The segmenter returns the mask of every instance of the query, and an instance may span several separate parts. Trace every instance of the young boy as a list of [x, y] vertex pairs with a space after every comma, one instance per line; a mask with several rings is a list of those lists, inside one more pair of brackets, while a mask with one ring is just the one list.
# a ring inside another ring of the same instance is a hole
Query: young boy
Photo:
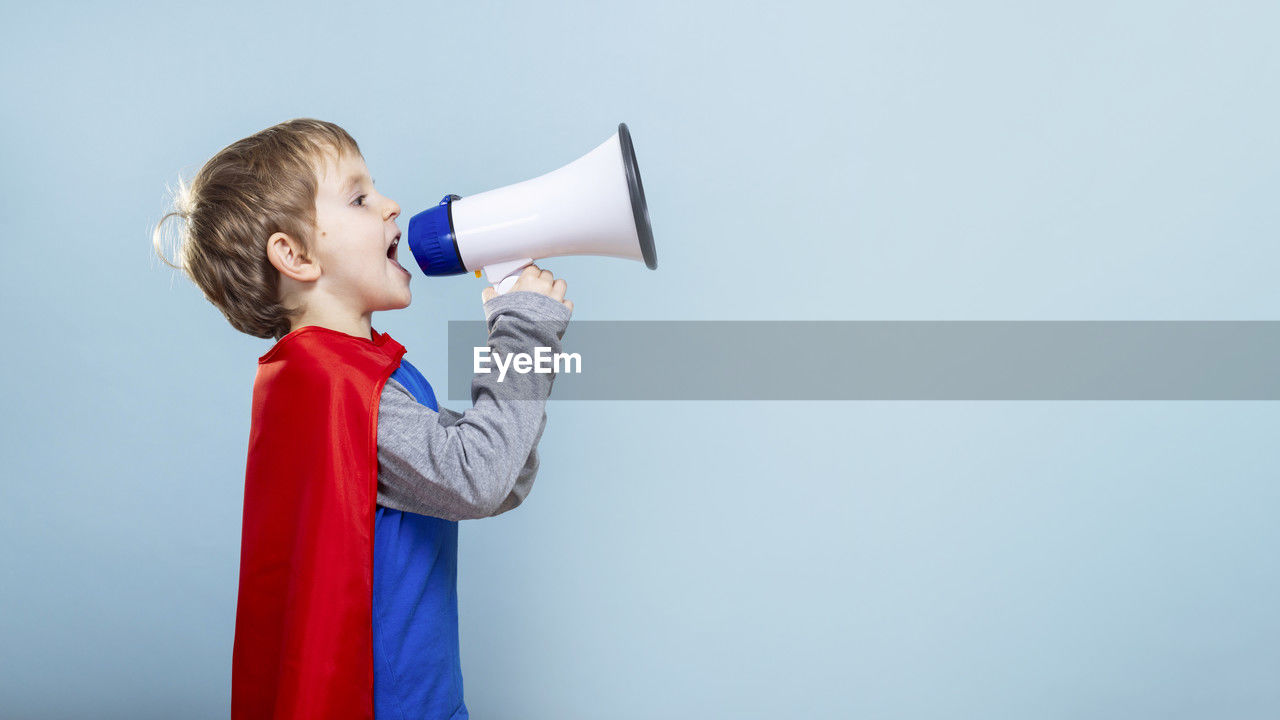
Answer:
[[[521, 504], [533, 485], [553, 374], [478, 374], [472, 384], [473, 408], [461, 414], [438, 406], [431, 386], [404, 357], [404, 346], [372, 328], [371, 313], [409, 306], [411, 277], [398, 260], [400, 207], [375, 189], [355, 140], [332, 123], [303, 119], [277, 125], [230, 145], [212, 157], [178, 195], [175, 211], [163, 218], [153, 240], [163, 259], [159, 230], [170, 216], [185, 220], [180, 266], [238, 331], [278, 341], [258, 362], [246, 470], [240, 577], [232, 673], [232, 718], [467, 718], [460, 668], [456, 584], [457, 522], [501, 514]], [[493, 352], [503, 355], [546, 347], [557, 353], [573, 308], [562, 279], [531, 265], [507, 294], [481, 293]]]

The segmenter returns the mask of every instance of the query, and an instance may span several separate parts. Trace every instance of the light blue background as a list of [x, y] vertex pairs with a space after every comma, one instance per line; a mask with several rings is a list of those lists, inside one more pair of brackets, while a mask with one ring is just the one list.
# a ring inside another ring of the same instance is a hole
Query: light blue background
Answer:
[[[306, 115], [341, 123], [360, 143], [378, 186], [413, 213], [452, 191], [464, 195], [527, 179], [579, 158], [627, 121], [635, 139], [657, 241], [659, 269], [606, 258], [551, 259], [545, 265], [568, 280], [578, 319], [1279, 319], [1280, 14], [1271, 3], [693, 3], [183, 4], [9, 4], [0, 33], [3, 68], [0, 293], [6, 310], [0, 542], [0, 714], [10, 718], [214, 718], [227, 716], [249, 401], [256, 359], [271, 343], [236, 333], [190, 282], [154, 260], [148, 230], [166, 209], [166, 189], [228, 143], [284, 119]], [[461, 527], [459, 594], [466, 699], [476, 718], [1272, 718], [1280, 715], [1280, 494], [1276, 404], [1175, 402], [552, 403], [537, 487], [517, 512]], [[479, 279], [427, 279], [415, 273], [413, 306], [374, 319], [441, 388], [447, 320], [480, 318]], [[696, 372], [697, 358], [673, 358], [674, 371]], [[835, 371], [817, 347], [813, 373]]]

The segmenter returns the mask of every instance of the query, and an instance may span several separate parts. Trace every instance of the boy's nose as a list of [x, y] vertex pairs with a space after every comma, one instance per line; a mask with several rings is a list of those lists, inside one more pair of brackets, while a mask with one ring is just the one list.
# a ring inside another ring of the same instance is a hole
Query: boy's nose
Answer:
[[401, 209], [399, 205], [393, 200], [388, 199], [388, 204], [386, 210], [386, 220], [390, 220], [399, 216]]

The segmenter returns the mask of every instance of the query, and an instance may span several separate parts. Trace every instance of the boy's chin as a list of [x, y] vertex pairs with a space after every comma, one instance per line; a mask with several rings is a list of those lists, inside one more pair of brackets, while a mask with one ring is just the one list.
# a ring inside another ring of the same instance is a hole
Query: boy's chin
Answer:
[[378, 311], [386, 311], [397, 310], [406, 308], [411, 304], [412, 296], [409, 292], [405, 294], [404, 298], [396, 300], [390, 300], [378, 309]]

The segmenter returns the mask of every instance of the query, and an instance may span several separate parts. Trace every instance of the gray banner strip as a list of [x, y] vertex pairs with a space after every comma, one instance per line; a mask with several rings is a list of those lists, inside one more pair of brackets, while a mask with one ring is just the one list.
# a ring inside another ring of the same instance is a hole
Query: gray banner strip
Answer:
[[[551, 398], [559, 400], [1280, 400], [1280, 321], [573, 321], [564, 335], [562, 352], [580, 355], [580, 373], [560, 367]], [[448, 398], [469, 402], [475, 347], [487, 348], [487, 330], [483, 321], [449, 321]]]

